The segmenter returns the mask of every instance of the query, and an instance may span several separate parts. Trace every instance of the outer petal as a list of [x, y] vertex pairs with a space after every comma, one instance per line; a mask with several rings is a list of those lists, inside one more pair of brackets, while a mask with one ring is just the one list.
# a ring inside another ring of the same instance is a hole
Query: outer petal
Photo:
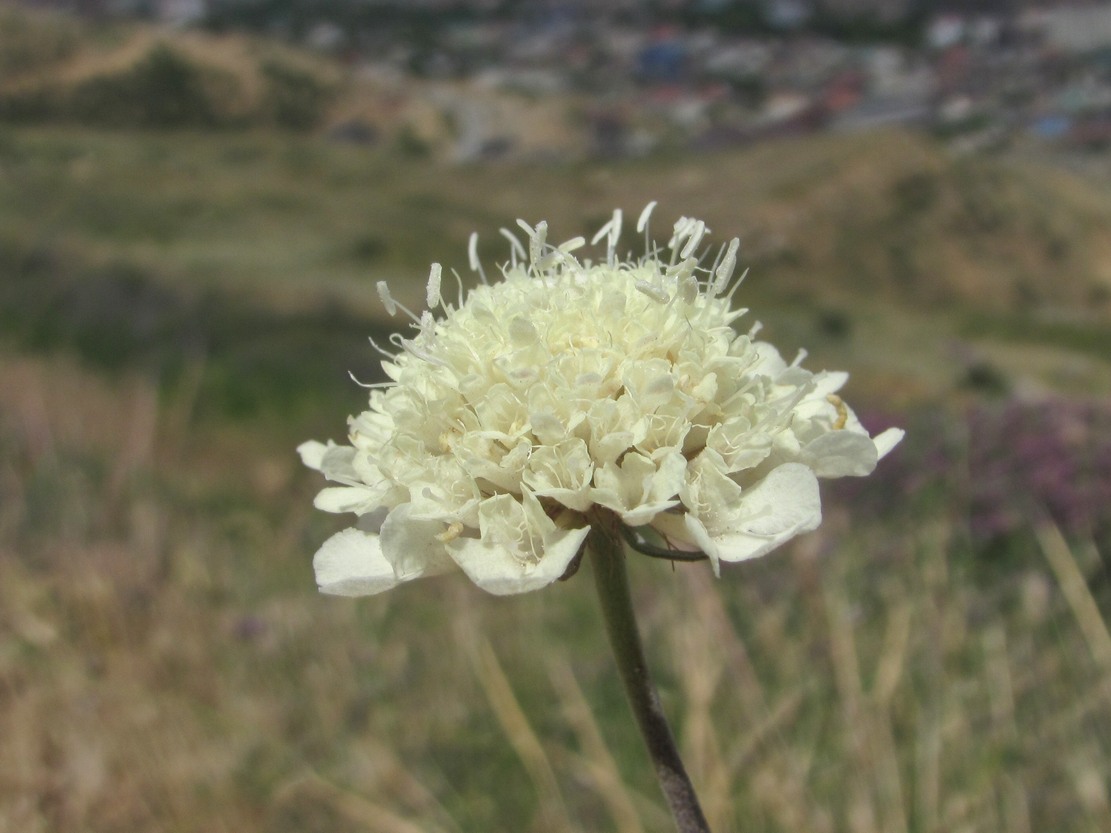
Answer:
[[356, 451], [352, 446], [329, 444], [320, 459], [320, 471], [330, 480], [347, 484], [364, 482], [355, 467], [354, 462], [356, 455]]
[[684, 517], [691, 538], [713, 559], [734, 562], [761, 556], [784, 543], [796, 535], [817, 528], [822, 518], [817, 479], [807, 465], [788, 463], [775, 468], [758, 484], [744, 491], [740, 503], [731, 508], [719, 507], [712, 528], [708, 528], [697, 518], [690, 514]]
[[527, 592], [547, 586], [561, 577], [585, 540], [590, 528], [562, 529], [547, 519], [542, 529], [536, 529], [521, 503], [511, 495], [500, 495], [484, 501], [479, 510], [481, 530], [481, 538], [458, 538], [448, 543], [447, 547], [453, 559], [478, 586], [492, 594], [503, 595]]
[[383, 490], [379, 488], [374, 489], [364, 486], [337, 486], [324, 488], [319, 492], [314, 500], [315, 507], [320, 510], [335, 513], [353, 512], [361, 515], [380, 507]]
[[378, 535], [355, 528], [349, 528], [338, 533], [326, 540], [314, 557], [313, 564], [319, 589], [323, 593], [347, 596], [359, 596], [376, 594], [392, 588], [399, 583], [392, 566], [383, 556]]
[[379, 482], [383, 479], [381, 473], [351, 446], [338, 445], [331, 441], [325, 444], [314, 441], [309, 441], [300, 445], [297, 450], [306, 466], [320, 471], [329, 480], [347, 485], [359, 486]]
[[832, 478], [847, 476], [864, 476], [870, 474], [875, 468], [878, 458], [876, 445], [866, 434], [847, 430], [835, 430], [821, 435], [804, 446], [800, 457], [802, 462], [810, 466], [818, 477]]
[[406, 581], [420, 577], [440, 574], [454, 569], [455, 565], [448, 553], [444, 543], [438, 536], [445, 531], [445, 523], [434, 520], [411, 520], [411, 504], [403, 504], [390, 512], [381, 525], [380, 544], [384, 559], [392, 566], [398, 581]]
[[321, 463], [328, 446], [318, 441], [311, 440], [303, 443], [297, 447], [297, 451], [304, 465], [315, 470], [319, 471], [321, 467]]
[[905, 435], [905, 431], [897, 428], [890, 428], [875, 436], [873, 440], [877, 450], [877, 458], [881, 459], [885, 456], [902, 440]]
[[825, 399], [828, 395], [836, 393], [839, 390], [847, 383], [849, 376], [848, 372], [838, 371], [824, 371], [813, 375], [814, 389], [810, 397]]

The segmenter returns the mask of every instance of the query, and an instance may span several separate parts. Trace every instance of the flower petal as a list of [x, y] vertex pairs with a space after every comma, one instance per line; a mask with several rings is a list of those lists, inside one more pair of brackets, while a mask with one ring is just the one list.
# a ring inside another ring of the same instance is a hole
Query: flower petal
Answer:
[[357, 514], [364, 514], [380, 506], [381, 490], [360, 486], [339, 486], [325, 488], [319, 492], [314, 500], [315, 507], [320, 510], [335, 513], [353, 512]]
[[905, 435], [905, 431], [897, 428], [889, 428], [876, 436], [873, 439], [877, 452], [877, 459], [881, 459], [887, 455], [902, 440]]
[[381, 473], [371, 465], [359, 463], [356, 449], [349, 446], [340, 446], [331, 441], [325, 444], [315, 441], [309, 441], [300, 445], [297, 450], [304, 464], [323, 473], [328, 480], [354, 486], [361, 486], [365, 484], [382, 480]]
[[594, 469], [586, 443], [582, 439], [572, 438], [547, 447], [543, 445], [532, 451], [521, 481], [537, 496], [546, 496], [576, 511], [584, 512], [590, 508], [592, 502], [589, 496], [591, 478]]
[[327, 539], [314, 556], [313, 564], [317, 582], [321, 592], [334, 595], [353, 596], [373, 595], [392, 588], [399, 583], [393, 568], [382, 554], [379, 536], [356, 528], [348, 528]]
[[798, 534], [816, 529], [822, 519], [817, 479], [807, 465], [788, 463], [775, 468], [759, 483], [743, 492], [740, 502], [728, 508], [718, 506], [715, 521], [709, 529], [695, 516], [688, 514], [685, 520], [691, 539], [713, 559], [734, 562], [762, 556]]
[[864, 476], [870, 474], [875, 468], [878, 458], [876, 445], [866, 434], [845, 430], [834, 430], [819, 436], [804, 446], [800, 456], [801, 462], [810, 466], [818, 477], [831, 478], [849, 476]]
[[297, 451], [304, 465], [315, 470], [319, 471], [321, 467], [321, 462], [328, 446], [318, 441], [311, 440], [303, 443], [297, 447]]
[[453, 570], [455, 566], [440, 536], [445, 532], [446, 526], [443, 522], [434, 520], [415, 520], [411, 518], [412, 508], [411, 504], [403, 504], [390, 512], [382, 523], [380, 537], [381, 550], [386, 561], [392, 565], [398, 581], [406, 581], [424, 576], [441, 574]]
[[686, 469], [686, 460], [678, 451], [667, 451], [652, 459], [638, 452], [626, 453], [620, 464], [610, 463], [595, 471], [596, 488], [591, 490], [591, 499], [596, 503], [616, 511], [629, 526], [639, 526], [648, 523], [659, 513], [677, 505], [676, 496], [682, 484]]
[[559, 579], [579, 550], [590, 528], [561, 529], [545, 517], [540, 521], [530, 515], [518, 500], [509, 495], [499, 495], [484, 501], [480, 508], [481, 538], [460, 537], [446, 545], [452, 557], [474, 583], [486, 591], [499, 595], [521, 593], [539, 589]]
[[843, 387], [847, 383], [849, 376], [848, 372], [838, 371], [824, 371], [814, 375], [814, 389], [811, 395], [812, 397], [824, 399], [828, 396], [835, 393]]

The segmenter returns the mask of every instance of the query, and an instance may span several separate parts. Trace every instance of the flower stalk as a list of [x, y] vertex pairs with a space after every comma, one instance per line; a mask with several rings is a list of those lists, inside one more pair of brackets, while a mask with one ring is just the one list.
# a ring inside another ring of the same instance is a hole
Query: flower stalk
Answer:
[[632, 711], [653, 763], [659, 783], [675, 822], [678, 833], [710, 833], [710, 829], [682, 760], [650, 674], [635, 619], [629, 587], [623, 542], [613, 524], [595, 523], [587, 539], [587, 547], [591, 558], [596, 587], [611, 647]]

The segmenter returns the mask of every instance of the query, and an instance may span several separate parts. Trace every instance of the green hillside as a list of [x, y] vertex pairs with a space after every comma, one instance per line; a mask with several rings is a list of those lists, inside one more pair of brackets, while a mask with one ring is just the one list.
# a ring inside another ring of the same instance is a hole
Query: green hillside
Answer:
[[64, 16], [0, 8], [0, 122], [99, 125], [104, 127], [170, 129], [195, 128], [240, 129], [258, 126], [298, 131], [316, 127], [322, 120], [342, 80], [342, 70], [333, 63], [269, 40], [236, 35], [216, 36], [136, 24], [89, 24]]
[[[1055, 384], [1101, 380], [1108, 342], [1111, 200], [1096, 187], [1055, 172], [997, 160], [951, 159], [923, 139], [900, 133], [798, 140], [724, 154], [601, 164], [448, 166], [309, 137], [8, 128], [0, 131], [0, 264], [5, 276], [0, 293], [15, 337], [31, 343], [77, 343], [116, 366], [152, 347], [160, 355], [191, 344], [229, 344], [268, 327], [266, 316], [283, 318], [278, 330], [299, 329], [308, 319], [349, 322], [325, 329], [338, 340], [391, 325], [376, 298], [374, 282], [387, 278], [401, 297], [418, 306], [429, 262], [440, 261], [474, 281], [466, 266], [466, 239], [480, 231], [480, 251], [491, 264], [507, 255], [498, 227], [514, 227], [515, 218], [546, 219], [562, 239], [593, 231], [617, 205], [632, 219], [648, 200], [658, 200], [657, 229], [682, 214], [705, 217], [719, 241], [738, 234], [750, 275], [742, 297], [795, 345], [826, 339], [827, 361], [863, 357], [880, 377], [898, 376], [908, 395], [946, 389], [961, 372], [945, 354], [954, 339], [1032, 344], [1063, 352], [1044, 362], [1010, 361], [1011, 350], [992, 353], [992, 363]], [[315, 362], [335, 361], [324, 350], [305, 351]], [[123, 302], [131, 291], [147, 299], [137, 307]], [[1067, 378], [1057, 367], [1085, 362]], [[352, 368], [353, 339], [341, 362]]]

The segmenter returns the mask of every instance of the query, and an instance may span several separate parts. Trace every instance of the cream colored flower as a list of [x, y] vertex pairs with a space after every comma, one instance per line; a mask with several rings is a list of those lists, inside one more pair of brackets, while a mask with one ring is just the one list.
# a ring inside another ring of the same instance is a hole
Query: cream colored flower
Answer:
[[[313, 561], [321, 591], [345, 595], [372, 594], [419, 577], [461, 568], [479, 587], [502, 595], [541, 588], [569, 572], [593, 522], [622, 523], [642, 549], [705, 553], [714, 564], [759, 556], [821, 522], [817, 478], [868, 474], [904, 433], [892, 428], [872, 439], [836, 393], [848, 379], [845, 373], [813, 373], [783, 359], [773, 346], [731, 327], [747, 310], [732, 308], [730, 285], [739, 243], [734, 239], [707, 270], [698, 260], [707, 230], [703, 222], [681, 218], [665, 248], [650, 244], [643, 258], [622, 261], [616, 252], [623, 218], [617, 211], [592, 242], [606, 238], [605, 259], [596, 263], [575, 254], [586, 243], [581, 237], [555, 247], [546, 243], [547, 224], [519, 224], [527, 236], [527, 249], [507, 230], [513, 248], [501, 281], [487, 283], [471, 240], [471, 265], [483, 282], [453, 305], [441, 297], [441, 268], [434, 264], [428, 283], [428, 310], [414, 318], [412, 338], [397, 337], [383, 368], [391, 381], [370, 391], [369, 410], [349, 420], [349, 446], [308, 442], [298, 448], [303, 461], [335, 484], [319, 493], [314, 505], [325, 511], [355, 513], [357, 523], [326, 541]], [[378, 289], [391, 315], [400, 307], [383, 282]], [[640, 216], [637, 232], [645, 232], [653, 204]]]

